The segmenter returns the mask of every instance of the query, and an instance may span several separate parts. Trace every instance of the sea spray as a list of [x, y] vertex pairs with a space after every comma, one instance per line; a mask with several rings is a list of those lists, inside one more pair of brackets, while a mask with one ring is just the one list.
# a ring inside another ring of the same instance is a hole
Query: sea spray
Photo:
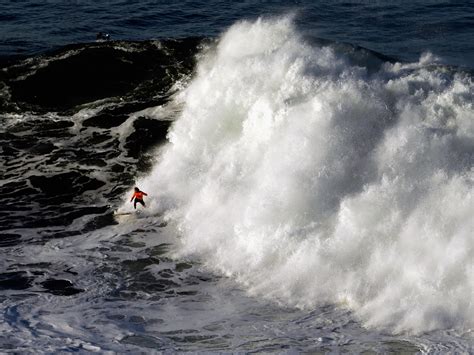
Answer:
[[453, 328], [470, 329], [473, 325], [473, 256], [474, 205], [472, 200], [474, 131], [474, 87], [470, 76], [433, 63], [425, 55], [419, 63], [404, 64], [379, 61], [375, 71], [352, 60], [351, 52], [338, 50], [336, 46], [315, 45], [301, 38], [288, 17], [237, 23], [222, 35], [215, 47], [202, 54], [194, 79], [175, 99], [183, 104], [182, 112], [169, 133], [169, 140], [152, 172], [137, 183], [141, 188], [156, 195], [151, 204], [153, 210], [167, 210], [168, 218], [176, 221], [180, 235], [180, 255], [198, 257], [211, 269], [237, 279], [253, 294], [304, 308], [333, 302], [350, 307], [366, 325], [398, 332]]

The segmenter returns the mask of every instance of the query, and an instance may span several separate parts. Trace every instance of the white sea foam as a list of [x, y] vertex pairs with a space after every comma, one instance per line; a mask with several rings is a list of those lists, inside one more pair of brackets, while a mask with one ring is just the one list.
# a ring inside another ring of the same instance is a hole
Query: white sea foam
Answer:
[[315, 46], [304, 42], [293, 27], [291, 18], [239, 22], [222, 35], [216, 47], [205, 54], [200, 61], [195, 77], [177, 99], [185, 106], [170, 132], [168, 144], [150, 175], [137, 182], [140, 187], [155, 197], [151, 205], [154, 210], [168, 210], [168, 217], [177, 220], [182, 236], [181, 255], [197, 255], [210, 268], [239, 280], [253, 294], [304, 307], [327, 303], [340, 303], [348, 306], [369, 326], [389, 329], [396, 332], [454, 328], [470, 329], [473, 325], [474, 206], [473, 201], [474, 93], [472, 80], [468, 75], [433, 66], [427, 55], [417, 64], [385, 64], [374, 74], [359, 66], [351, 65], [350, 58], [327, 46]]

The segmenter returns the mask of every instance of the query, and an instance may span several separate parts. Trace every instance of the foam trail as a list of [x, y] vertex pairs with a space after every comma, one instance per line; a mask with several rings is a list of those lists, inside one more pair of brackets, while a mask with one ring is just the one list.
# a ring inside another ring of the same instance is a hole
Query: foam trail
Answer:
[[474, 209], [472, 199], [474, 130], [473, 85], [471, 77], [431, 64], [426, 55], [420, 63], [402, 64], [379, 63], [376, 72], [354, 63], [351, 56], [328, 46], [310, 45], [301, 39], [288, 18], [236, 23], [222, 36], [215, 48], [209, 49], [200, 61], [195, 78], [179, 97], [185, 107], [169, 134], [169, 142], [150, 175], [140, 180], [137, 185], [158, 197], [155, 209], [168, 209], [169, 218], [177, 220], [182, 237], [181, 254], [198, 256], [211, 268], [237, 279], [253, 294], [304, 307], [340, 302], [351, 308], [368, 325], [398, 332], [453, 328], [472, 329], [474, 316], [473, 305]]

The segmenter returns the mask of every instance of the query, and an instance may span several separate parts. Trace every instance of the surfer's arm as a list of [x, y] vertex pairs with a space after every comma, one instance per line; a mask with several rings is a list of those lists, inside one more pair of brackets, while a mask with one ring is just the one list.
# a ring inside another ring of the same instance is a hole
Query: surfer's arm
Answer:
[[143, 195], [148, 196], [148, 194], [144, 192], [143, 193], [142, 191]]
[[135, 197], [135, 193], [134, 193], [130, 201], [131, 203]]

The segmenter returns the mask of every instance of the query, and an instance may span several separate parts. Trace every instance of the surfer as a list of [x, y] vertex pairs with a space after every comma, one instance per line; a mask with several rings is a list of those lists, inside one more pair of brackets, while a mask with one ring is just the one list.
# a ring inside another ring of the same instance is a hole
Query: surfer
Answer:
[[143, 198], [143, 196], [147, 196], [147, 193], [146, 193], [142, 191], [137, 187], [134, 188], [134, 193], [130, 201], [130, 202], [134, 201], [134, 209], [136, 209], [136, 204], [139, 203], [143, 205], [143, 207], [146, 207]]

